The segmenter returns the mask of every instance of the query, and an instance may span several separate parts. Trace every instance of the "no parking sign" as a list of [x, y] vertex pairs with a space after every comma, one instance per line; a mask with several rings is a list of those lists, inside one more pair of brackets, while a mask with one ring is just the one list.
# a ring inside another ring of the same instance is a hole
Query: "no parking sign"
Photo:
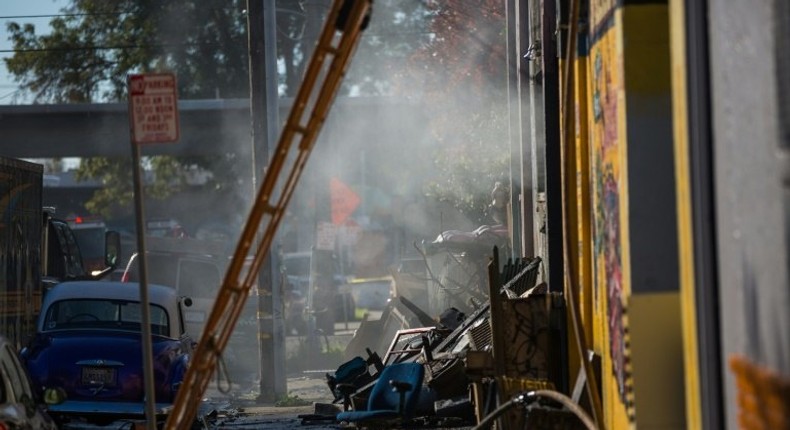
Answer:
[[[129, 116], [132, 153], [134, 166], [133, 171], [138, 253], [141, 257], [138, 265], [139, 275], [140, 303], [149, 303], [148, 290], [144, 214], [143, 201], [142, 170], [140, 164], [140, 144], [174, 142], [179, 139], [179, 131], [175, 74], [170, 73], [129, 75], [127, 79], [129, 98]], [[156, 416], [154, 384], [152, 335], [150, 311], [149, 306], [142, 306], [140, 310], [141, 328], [141, 342], [143, 349], [145, 401], [145, 414], [149, 423], [154, 422]]]
[[130, 107], [129, 111], [131, 127], [131, 136], [133, 144], [176, 142], [179, 138], [179, 128], [176, 83], [175, 75], [171, 73], [146, 74], [130, 75], [128, 79], [129, 101]]

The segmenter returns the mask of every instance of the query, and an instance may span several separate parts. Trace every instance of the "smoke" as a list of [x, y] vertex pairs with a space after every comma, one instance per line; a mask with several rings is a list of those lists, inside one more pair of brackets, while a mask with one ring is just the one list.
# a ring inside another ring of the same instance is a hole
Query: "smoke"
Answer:
[[[345, 85], [349, 95], [336, 101], [310, 160], [300, 192], [319, 191], [328, 178], [336, 177], [351, 185], [364, 199], [353, 217], [364, 227], [375, 228], [386, 222], [403, 231], [407, 241], [431, 239], [446, 229], [470, 230], [486, 222], [483, 211], [495, 182], [505, 179], [509, 160], [505, 77], [503, 21], [494, 17], [473, 26], [457, 26], [468, 34], [437, 34], [436, 26], [443, 18], [415, 1], [411, 8], [400, 2], [384, 2], [374, 4], [371, 22], [351, 63]], [[438, 53], [444, 48], [465, 43], [468, 57]], [[501, 59], [501, 64], [491, 65], [492, 59]], [[453, 43], [436, 43], [440, 37]], [[308, 200], [305, 206], [316, 205]]]
[[[394, 254], [408, 251], [413, 241], [431, 240], [444, 230], [472, 230], [481, 224], [494, 223], [485, 213], [495, 183], [506, 179], [509, 160], [506, 101], [503, 17], [486, 9], [483, 19], [448, 9], [429, 9], [424, 2], [381, 1], [374, 4], [371, 22], [351, 63], [339, 97], [334, 102], [288, 208], [299, 224], [298, 250], [307, 250], [315, 241], [315, 224], [332, 219], [327, 185], [332, 177], [343, 182], [359, 196], [362, 202], [346, 222], [362, 229], [398, 231]], [[191, 233], [211, 238], [211, 232], [222, 230], [229, 240], [237, 239], [263, 174], [252, 166], [253, 153], [248, 117], [223, 122], [223, 141], [216, 143], [220, 155], [212, 156], [219, 166], [211, 174], [212, 189], [204, 189], [199, 198], [187, 192], [149, 206], [155, 216], [170, 214], [186, 225]], [[291, 100], [281, 98], [280, 122], [286, 119]], [[184, 21], [174, 22], [170, 32], [179, 25], [190, 29], [198, 25]], [[253, 171], [258, 183], [253, 184]]]
[[[344, 222], [337, 244], [339, 253], [350, 256], [346, 274], [384, 275], [391, 264], [413, 252], [412, 242], [431, 241], [445, 230], [472, 231], [482, 223], [491, 223], [484, 211], [495, 183], [506, 175], [509, 155], [508, 145], [504, 58], [499, 55], [504, 45], [504, 20], [494, 16], [483, 23], [471, 22], [447, 26], [447, 18], [419, 1], [376, 0], [370, 24], [352, 61], [341, 93], [333, 105], [288, 207], [287, 223], [281, 224], [278, 239], [285, 252], [306, 251], [316, 244], [316, 224], [333, 219], [328, 185], [333, 177], [345, 184], [360, 197], [360, 204]], [[147, 217], [172, 218], [184, 225], [191, 236], [223, 240], [230, 248], [236, 244], [265, 172], [254, 169], [249, 115], [222, 121], [223, 140], [216, 142], [211, 176], [204, 176], [195, 160], [194, 183], [164, 200], [146, 202]], [[178, 35], [177, 29], [199, 27], [182, 19], [172, 21], [171, 34]], [[285, 120], [291, 100], [281, 99], [280, 122]], [[295, 233], [295, 241], [283, 241], [285, 232]], [[190, 136], [184, 135], [179, 145], [189, 145]], [[180, 264], [172, 264], [158, 273], [176, 269]]]

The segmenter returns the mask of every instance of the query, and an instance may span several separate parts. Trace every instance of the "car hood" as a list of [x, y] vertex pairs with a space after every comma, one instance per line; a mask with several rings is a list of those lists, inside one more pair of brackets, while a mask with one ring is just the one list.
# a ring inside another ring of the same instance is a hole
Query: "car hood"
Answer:
[[[26, 365], [34, 382], [40, 389], [56, 387], [62, 387], [70, 400], [144, 402], [142, 345], [140, 333], [105, 330], [83, 330], [64, 332], [50, 332], [38, 335], [25, 357]], [[157, 402], [172, 402], [175, 389], [183, 377], [188, 357], [182, 349], [179, 341], [159, 336], [152, 336], [154, 378]]]

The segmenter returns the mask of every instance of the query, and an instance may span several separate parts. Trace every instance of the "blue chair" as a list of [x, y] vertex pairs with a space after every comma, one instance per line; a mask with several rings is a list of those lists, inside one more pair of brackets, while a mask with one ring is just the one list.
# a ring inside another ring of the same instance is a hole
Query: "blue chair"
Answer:
[[326, 373], [327, 384], [334, 395], [333, 404], [343, 400], [343, 410], [348, 411], [350, 403], [350, 395], [354, 393], [357, 389], [375, 380], [375, 377], [370, 374], [368, 370], [368, 363], [361, 357], [357, 356], [341, 365], [333, 375]]
[[411, 362], [393, 364], [385, 367], [380, 373], [377, 381], [371, 390], [368, 400], [367, 410], [359, 410], [342, 412], [337, 415], [336, 420], [350, 422], [361, 425], [385, 422], [404, 422], [413, 418], [422, 388], [425, 371], [422, 364]]

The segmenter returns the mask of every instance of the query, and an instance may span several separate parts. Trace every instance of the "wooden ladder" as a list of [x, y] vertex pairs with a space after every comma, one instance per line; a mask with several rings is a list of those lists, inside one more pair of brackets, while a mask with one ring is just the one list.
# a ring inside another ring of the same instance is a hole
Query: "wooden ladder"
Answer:
[[[252, 208], [195, 352], [165, 425], [165, 429], [188, 429], [192, 427], [199, 404], [217, 366], [218, 360], [227, 344], [262, 264], [269, 250], [279, 224], [325, 120], [369, 16], [372, 0], [335, 0], [328, 16], [295, 101]], [[258, 242], [250, 265], [244, 264], [255, 241]]]

